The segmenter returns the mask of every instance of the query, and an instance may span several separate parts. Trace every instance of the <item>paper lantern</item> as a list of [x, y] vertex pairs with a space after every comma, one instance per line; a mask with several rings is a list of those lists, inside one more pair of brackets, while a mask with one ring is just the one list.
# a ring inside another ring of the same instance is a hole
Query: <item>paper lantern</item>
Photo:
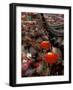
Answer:
[[49, 41], [43, 41], [40, 43], [40, 47], [44, 49], [46, 49], [50, 48], [51, 45], [50, 45]]
[[44, 59], [47, 63], [52, 64], [56, 63], [59, 57], [58, 56], [58, 55], [52, 52], [49, 52], [44, 55]]

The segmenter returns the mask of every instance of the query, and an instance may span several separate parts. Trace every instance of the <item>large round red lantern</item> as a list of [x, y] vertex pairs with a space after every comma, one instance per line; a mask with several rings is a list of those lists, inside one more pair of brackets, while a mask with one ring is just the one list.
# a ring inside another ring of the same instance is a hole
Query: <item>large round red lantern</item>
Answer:
[[40, 47], [44, 49], [46, 49], [50, 48], [51, 44], [50, 45], [49, 41], [43, 41], [40, 43]]
[[58, 55], [52, 52], [49, 52], [44, 55], [44, 59], [47, 63], [52, 64], [56, 63], [59, 57], [58, 56]]

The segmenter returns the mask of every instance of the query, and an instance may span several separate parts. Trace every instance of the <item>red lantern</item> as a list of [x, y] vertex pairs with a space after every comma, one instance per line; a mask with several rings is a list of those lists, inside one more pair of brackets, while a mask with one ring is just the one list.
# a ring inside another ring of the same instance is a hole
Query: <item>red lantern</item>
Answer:
[[46, 53], [44, 56], [44, 59], [47, 63], [52, 64], [56, 63], [59, 57], [58, 56], [58, 55], [52, 52], [48, 52], [50, 53]]
[[43, 41], [40, 43], [40, 47], [44, 49], [46, 49], [50, 48], [51, 44], [50, 45], [49, 41]]

